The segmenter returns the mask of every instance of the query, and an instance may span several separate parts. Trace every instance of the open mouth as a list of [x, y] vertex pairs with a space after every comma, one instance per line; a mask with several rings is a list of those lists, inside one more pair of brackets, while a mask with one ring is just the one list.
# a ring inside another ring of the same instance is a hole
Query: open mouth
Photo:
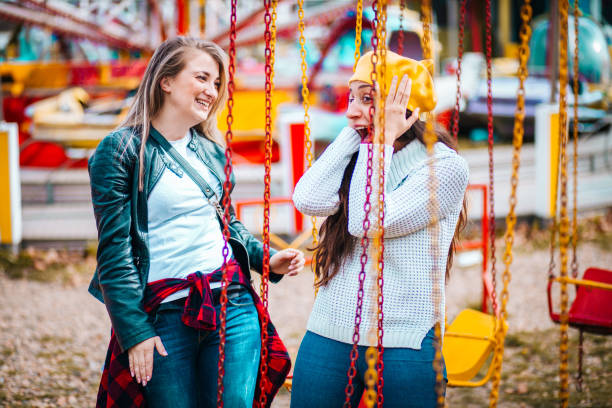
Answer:
[[368, 138], [369, 132], [369, 127], [358, 127], [360, 128], [356, 128], [356, 130], [360, 136], [362, 140]]
[[210, 102], [203, 99], [198, 99], [197, 97], [196, 102], [196, 103], [203, 107], [207, 109], [210, 107]]

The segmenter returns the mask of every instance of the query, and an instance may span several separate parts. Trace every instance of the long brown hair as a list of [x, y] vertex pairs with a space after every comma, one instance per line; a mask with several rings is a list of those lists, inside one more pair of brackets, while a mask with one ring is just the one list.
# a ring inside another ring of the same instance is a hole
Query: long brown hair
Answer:
[[[343, 262], [350, 254], [358, 240], [348, 232], [348, 200], [350, 183], [357, 159], [357, 152], [352, 157], [344, 172], [343, 178], [338, 192], [340, 204], [336, 213], [327, 217], [320, 229], [321, 240], [315, 248], [315, 271], [317, 278], [316, 287], [325, 286], [338, 272]], [[467, 203], [465, 197], [447, 257], [446, 275], [448, 279], [453, 262], [454, 256], [459, 240], [459, 236], [467, 222]], [[416, 139], [421, 143], [425, 144], [424, 139], [425, 123], [417, 119], [412, 127], [396, 140], [393, 148], [397, 152]], [[453, 150], [457, 150], [456, 143], [446, 130], [436, 125], [435, 130], [438, 140]], [[407, 116], [411, 115], [412, 111], [407, 111]]]
[[216, 114], [224, 105], [227, 98], [227, 55], [219, 46], [211, 42], [192, 37], [179, 36], [167, 40], [158, 46], [148, 64], [126, 118], [118, 127], [131, 126], [140, 129], [141, 144], [139, 155], [140, 162], [139, 171], [139, 189], [142, 190], [143, 186], [145, 145], [149, 134], [150, 120], [158, 114], [164, 104], [164, 93], [160, 85], [161, 79], [175, 77], [184, 69], [187, 50], [197, 50], [205, 52], [218, 63], [220, 80], [217, 100], [212, 105], [206, 120], [195, 126], [199, 133], [219, 144], [223, 145], [223, 141], [216, 124]]

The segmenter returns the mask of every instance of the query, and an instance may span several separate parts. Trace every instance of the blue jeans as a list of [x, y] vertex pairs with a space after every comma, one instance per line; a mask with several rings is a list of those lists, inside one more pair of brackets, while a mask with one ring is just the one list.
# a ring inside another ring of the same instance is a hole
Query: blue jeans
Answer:
[[[309, 408], [342, 407], [345, 400], [345, 388], [348, 383], [347, 373], [350, 363], [351, 344], [336, 341], [307, 331], [299, 349], [294, 369], [291, 398], [291, 408]], [[383, 392], [385, 408], [396, 407], [436, 407], [435, 387], [436, 381], [432, 364], [435, 350], [433, 345], [434, 335], [432, 328], [427, 334], [419, 350], [404, 348], [385, 348], [383, 357], [384, 365], [384, 385]], [[357, 374], [353, 380], [355, 390], [352, 396], [351, 406], [357, 407], [364, 389], [364, 375], [367, 368], [365, 354], [367, 347], [358, 346], [359, 355], [356, 366]], [[446, 370], [444, 366], [444, 378], [446, 378]], [[447, 385], [444, 380], [444, 390]]]
[[[156, 315], [154, 323], [155, 329], [169, 355], [164, 357], [154, 351], [153, 375], [145, 388], [146, 401], [151, 408], [161, 407], [187, 408], [204, 407], [216, 407], [217, 403], [218, 352], [219, 338], [218, 329], [214, 331], [199, 331], [183, 324], [181, 318], [184, 299], [162, 304]], [[259, 365], [261, 345], [259, 319], [252, 297], [246, 288], [242, 288], [238, 291], [229, 294], [227, 303], [224, 389], [223, 398], [226, 407], [252, 407]], [[220, 307], [218, 290], [213, 290], [214, 302], [217, 314], [217, 328], [220, 328]]]

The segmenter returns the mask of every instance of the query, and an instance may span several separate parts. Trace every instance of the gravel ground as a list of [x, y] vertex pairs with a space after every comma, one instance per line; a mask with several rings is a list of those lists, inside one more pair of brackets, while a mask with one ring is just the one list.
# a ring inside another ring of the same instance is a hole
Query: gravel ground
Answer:
[[7, 406], [22, 406], [45, 407], [60, 406], [87, 407], [95, 405], [95, 394], [110, 334], [110, 322], [104, 306], [87, 293], [85, 284], [67, 286], [56, 283], [43, 283], [24, 280], [10, 280], [0, 276], [0, 384], [0, 404]]
[[[87, 278], [78, 276], [64, 283], [44, 283], [21, 279], [9, 279], [0, 272], [0, 406], [15, 407], [23, 406], [44, 407], [60, 406], [83, 407], [93, 406], [100, 373], [109, 337], [110, 325], [104, 306], [86, 292]], [[510, 332], [540, 330], [553, 327], [548, 318], [546, 302], [548, 251], [544, 249], [527, 252], [518, 249], [514, 260], [508, 307]], [[297, 277], [284, 279], [271, 289], [269, 302], [272, 317], [293, 358], [299, 346], [313, 300], [312, 273], [305, 272]], [[454, 268], [447, 290], [449, 322], [465, 306], [476, 307], [480, 301], [480, 267], [475, 265], [467, 268]], [[592, 244], [584, 244], [580, 250], [580, 265], [612, 266], [612, 253]], [[273, 407], [288, 407], [289, 394], [283, 390], [274, 402]], [[449, 390], [449, 402], [453, 402], [453, 390]], [[504, 266], [498, 260], [498, 271]], [[476, 395], [484, 395], [483, 391], [475, 391]], [[504, 243], [500, 239], [498, 248]]]

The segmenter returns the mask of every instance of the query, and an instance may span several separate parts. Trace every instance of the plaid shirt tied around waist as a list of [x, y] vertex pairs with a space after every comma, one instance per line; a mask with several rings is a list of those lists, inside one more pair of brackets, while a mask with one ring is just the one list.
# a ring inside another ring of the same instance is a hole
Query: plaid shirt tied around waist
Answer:
[[[222, 268], [208, 274], [198, 272], [188, 275], [186, 279], [168, 278], [149, 283], [145, 291], [144, 309], [148, 313], [154, 313], [165, 298], [182, 289], [190, 288], [181, 319], [185, 325], [200, 330], [216, 330], [216, 314], [210, 282], [222, 282]], [[265, 346], [267, 350], [267, 366], [266, 381], [261, 381], [259, 373], [253, 406], [261, 408], [259, 400], [262, 391], [266, 396], [266, 407], [270, 406], [272, 400], [283, 383], [290, 370], [291, 362], [287, 351], [271, 321], [268, 312], [237, 262], [232, 258], [227, 265], [228, 282], [245, 286], [251, 294], [258, 313], [260, 325], [265, 315], [267, 319], [268, 342]], [[143, 387], [130, 375], [128, 353], [121, 350], [113, 330], [110, 341], [98, 392], [96, 407], [101, 408], [147, 407]], [[260, 388], [263, 382], [265, 389]]]

